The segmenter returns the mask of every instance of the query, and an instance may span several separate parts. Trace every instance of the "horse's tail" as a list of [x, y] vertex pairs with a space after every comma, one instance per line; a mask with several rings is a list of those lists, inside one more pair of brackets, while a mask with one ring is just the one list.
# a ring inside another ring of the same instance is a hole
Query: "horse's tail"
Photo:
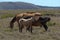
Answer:
[[16, 20], [16, 16], [11, 20], [10, 24], [10, 28], [13, 29], [14, 23]]

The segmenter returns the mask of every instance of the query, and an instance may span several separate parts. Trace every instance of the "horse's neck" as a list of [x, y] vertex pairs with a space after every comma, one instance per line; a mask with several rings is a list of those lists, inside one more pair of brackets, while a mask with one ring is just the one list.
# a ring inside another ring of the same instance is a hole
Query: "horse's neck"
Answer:
[[40, 16], [34, 16], [33, 18], [37, 21], [38, 20]]

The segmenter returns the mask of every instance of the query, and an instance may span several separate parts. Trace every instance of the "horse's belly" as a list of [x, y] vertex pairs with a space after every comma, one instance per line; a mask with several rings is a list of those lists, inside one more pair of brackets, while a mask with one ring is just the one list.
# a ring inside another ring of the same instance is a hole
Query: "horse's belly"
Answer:
[[39, 23], [33, 23], [32, 26], [41, 26], [41, 24]]

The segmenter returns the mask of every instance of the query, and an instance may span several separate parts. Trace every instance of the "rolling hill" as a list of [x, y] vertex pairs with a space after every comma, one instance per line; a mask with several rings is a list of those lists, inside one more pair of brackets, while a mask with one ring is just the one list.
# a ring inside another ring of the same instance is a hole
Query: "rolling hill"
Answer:
[[35, 5], [30, 3], [20, 2], [0, 2], [0, 10], [10, 10], [23, 9], [60, 9], [60, 7], [51, 7], [43, 6]]

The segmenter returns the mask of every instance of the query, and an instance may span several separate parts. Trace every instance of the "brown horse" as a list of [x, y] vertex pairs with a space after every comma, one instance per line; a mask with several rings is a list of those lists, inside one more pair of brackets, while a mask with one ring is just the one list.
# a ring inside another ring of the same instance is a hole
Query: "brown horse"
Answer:
[[11, 20], [10, 24], [10, 28], [13, 29], [14, 24], [17, 20], [18, 26], [19, 24], [19, 19], [22, 18], [28, 19], [30, 17], [36, 16], [40, 16], [42, 15], [38, 12], [28, 12], [24, 13], [18, 14]]
[[41, 15], [37, 21], [34, 16], [33, 18], [32, 16], [32, 20], [31, 17], [28, 21], [28, 19], [20, 19], [20, 26], [19, 31], [22, 32], [23, 27], [26, 25], [28, 32], [29, 30], [32, 34], [32, 26], [43, 26], [46, 31], [47, 31], [48, 27], [47, 26], [47, 22], [50, 21], [51, 18], [49, 17], [41, 17]]

